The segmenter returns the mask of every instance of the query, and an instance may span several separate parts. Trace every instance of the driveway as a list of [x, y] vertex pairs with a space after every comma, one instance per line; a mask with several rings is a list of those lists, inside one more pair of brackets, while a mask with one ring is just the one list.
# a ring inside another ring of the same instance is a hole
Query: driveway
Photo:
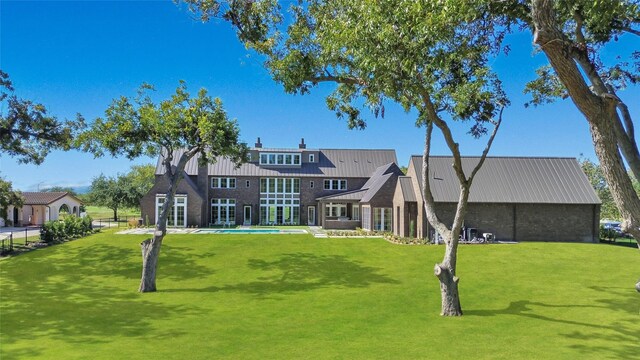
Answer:
[[14, 241], [21, 239], [25, 239], [25, 233], [27, 237], [39, 236], [40, 232], [40, 227], [2, 227], [0, 230], [0, 236], [7, 236], [12, 232]]

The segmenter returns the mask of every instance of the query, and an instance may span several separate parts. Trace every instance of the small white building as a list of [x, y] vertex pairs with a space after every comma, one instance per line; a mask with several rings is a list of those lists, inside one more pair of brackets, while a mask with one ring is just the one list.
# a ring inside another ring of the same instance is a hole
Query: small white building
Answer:
[[7, 210], [7, 217], [9, 221], [4, 221], [6, 225], [18, 226], [37, 225], [41, 225], [48, 221], [59, 219], [61, 213], [65, 213], [80, 216], [80, 207], [82, 203], [79, 199], [67, 192], [23, 192], [22, 194], [25, 200], [24, 205], [20, 208], [13, 206], [9, 206]]

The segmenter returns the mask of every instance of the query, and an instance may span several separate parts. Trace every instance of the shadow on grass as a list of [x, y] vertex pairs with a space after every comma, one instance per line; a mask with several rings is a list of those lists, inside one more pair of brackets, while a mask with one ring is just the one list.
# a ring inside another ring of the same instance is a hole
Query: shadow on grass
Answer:
[[[623, 359], [637, 357], [640, 352], [640, 343], [637, 338], [640, 333], [640, 296], [631, 289], [626, 289], [594, 286], [589, 289], [605, 293], [608, 297], [604, 299], [595, 299], [592, 305], [558, 304], [548, 304], [540, 302], [525, 300], [511, 302], [507, 308], [494, 310], [465, 310], [465, 316], [490, 316], [511, 315], [556, 323], [571, 325], [580, 328], [587, 328], [588, 330], [578, 330], [562, 335], [578, 341], [570, 346], [587, 354], [602, 354], [603, 358], [608, 356]], [[628, 318], [609, 323], [590, 323], [580, 319], [558, 318], [542, 315], [539, 310], [541, 308], [565, 308], [569, 309], [582, 308], [604, 309], [608, 311], [628, 313]], [[593, 343], [597, 339], [616, 343], [612, 346], [604, 346]]]
[[[141, 269], [141, 257], [130, 249], [104, 244], [80, 247], [59, 246], [24, 255], [3, 263], [0, 269], [0, 313], [0, 333], [3, 344], [8, 345], [23, 339], [42, 339], [45, 347], [49, 339], [79, 344], [109, 342], [116, 337], [147, 337], [157, 339], [182, 335], [172, 329], [160, 329], [154, 326], [154, 320], [170, 318], [174, 316], [197, 315], [200, 310], [194, 307], [177, 304], [167, 305], [155, 300], [154, 295], [144, 296], [136, 292]], [[159, 279], [183, 280], [210, 275], [214, 270], [198, 264], [198, 258], [215, 256], [211, 253], [203, 254], [193, 249], [163, 245], [158, 272]], [[13, 359], [36, 356], [41, 350], [37, 346], [1, 354], [2, 359]]]
[[254, 281], [219, 287], [215, 286], [195, 289], [172, 289], [164, 291], [171, 292], [191, 291], [200, 292], [212, 292], [225, 291], [249, 293], [261, 297], [268, 297], [272, 295], [303, 291], [309, 291], [321, 288], [332, 287], [357, 288], [367, 287], [373, 284], [399, 284], [400, 282], [380, 273], [381, 268], [365, 266], [344, 256], [332, 255], [318, 255], [307, 253], [283, 254], [278, 260], [270, 261], [259, 259], [248, 259], [248, 268], [266, 272], [271, 274], [258, 278]]

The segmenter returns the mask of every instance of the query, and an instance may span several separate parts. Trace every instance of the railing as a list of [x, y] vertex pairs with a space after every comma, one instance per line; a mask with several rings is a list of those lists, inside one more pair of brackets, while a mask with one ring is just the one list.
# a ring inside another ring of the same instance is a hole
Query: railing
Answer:
[[14, 234], [10, 233], [7, 235], [0, 235], [2, 237], [0, 240], [0, 255], [4, 255], [5, 254], [13, 251], [13, 235]]
[[134, 220], [139, 227], [141, 220], [140, 216], [122, 216], [124, 217], [119, 217], [117, 221], [112, 218], [103, 218], [93, 219], [93, 228], [97, 227], [101, 228], [106, 227], [108, 228], [113, 227], [121, 228], [119, 227], [129, 227], [129, 220]]

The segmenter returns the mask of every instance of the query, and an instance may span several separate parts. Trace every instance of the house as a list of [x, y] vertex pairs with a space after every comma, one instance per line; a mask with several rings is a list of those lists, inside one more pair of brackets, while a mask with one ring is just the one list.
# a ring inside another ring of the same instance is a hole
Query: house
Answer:
[[[475, 176], [471, 189], [464, 226], [480, 234], [490, 233], [498, 240], [529, 241], [574, 241], [597, 242], [599, 238], [599, 227], [600, 201], [575, 158], [507, 157], [487, 157], [482, 167]], [[393, 203], [397, 225], [393, 231], [398, 235], [432, 239], [437, 235], [426, 219], [422, 191], [422, 156], [411, 156], [406, 176], [399, 177], [395, 191]], [[443, 222], [450, 224], [453, 220], [460, 191], [457, 179], [452, 166], [453, 158], [449, 156], [432, 156], [430, 160], [429, 180], [436, 205], [436, 213]], [[462, 162], [465, 173], [470, 173], [480, 157], [463, 157]]]
[[25, 202], [22, 207], [8, 206], [7, 213], [8, 221], [5, 221], [5, 225], [16, 226], [39, 225], [51, 220], [58, 220], [62, 213], [72, 214], [78, 216], [80, 215], [80, 208], [83, 204], [79, 199], [67, 192], [21, 192]]
[[[226, 158], [218, 158], [214, 164], [199, 167], [197, 157], [186, 164], [184, 180], [179, 183], [173, 207], [167, 225], [176, 227], [196, 226], [200, 227], [242, 225], [316, 225], [328, 229], [354, 229], [358, 227], [368, 230], [389, 231], [404, 237], [433, 238], [437, 235], [427, 222], [424, 209], [421, 172], [422, 156], [411, 156], [406, 177], [398, 167], [394, 150], [372, 149], [307, 149], [303, 138], [297, 148], [263, 148], [259, 138], [254, 147], [250, 149], [250, 161], [238, 167]], [[498, 240], [597, 241], [600, 202], [575, 158], [488, 157], [473, 182], [464, 228], [479, 234], [490, 233]], [[458, 182], [451, 165], [454, 159], [444, 156], [432, 156], [431, 161], [430, 181], [438, 215], [446, 224], [452, 222], [459, 193]], [[143, 220], [154, 225], [160, 208], [164, 202], [167, 185], [160, 159], [156, 169], [156, 183], [141, 201]], [[463, 157], [463, 167], [467, 173], [477, 164], [479, 157]], [[176, 151], [173, 158], [178, 160], [182, 151]]]
[[[298, 224], [323, 226], [327, 228], [352, 229], [366, 223], [370, 228], [391, 229], [389, 225], [385, 225], [391, 218], [384, 216], [378, 208], [383, 205], [390, 209], [396, 179], [400, 172], [394, 150], [374, 149], [308, 149], [303, 138], [297, 148], [264, 148], [259, 138], [254, 147], [249, 151], [250, 161], [237, 168], [229, 159], [222, 157], [207, 166], [199, 166], [197, 157], [186, 163], [184, 179], [179, 183], [173, 209], [168, 220], [168, 225], [180, 227], [190, 226], [245, 225]], [[141, 201], [143, 221], [155, 225], [160, 207], [164, 202], [167, 185], [160, 161], [156, 169], [156, 183]], [[174, 153], [174, 159], [179, 159], [181, 151]]]

